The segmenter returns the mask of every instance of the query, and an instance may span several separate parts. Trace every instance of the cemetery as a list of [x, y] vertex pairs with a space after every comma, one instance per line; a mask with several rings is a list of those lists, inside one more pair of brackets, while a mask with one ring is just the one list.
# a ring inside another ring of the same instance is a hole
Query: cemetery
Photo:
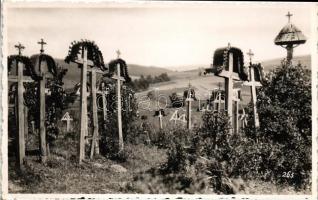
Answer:
[[[264, 69], [261, 63], [254, 62], [252, 50], [233, 46], [229, 43], [217, 49], [211, 49], [212, 57], [211, 66], [199, 77], [196, 72], [187, 77], [183, 77], [181, 86], [171, 85], [172, 77], [166, 84], [154, 83], [145, 91], [134, 91], [130, 70], [129, 60], [125, 60], [125, 51], [114, 49], [113, 60], [104, 60], [103, 54], [98, 45], [98, 41], [84, 40], [71, 42], [63, 62], [57, 62], [53, 55], [47, 54], [45, 49], [49, 45], [44, 38], [38, 41], [40, 52], [29, 56], [22, 54], [27, 47], [17, 41], [17, 55], [8, 55], [8, 104], [9, 192], [18, 193], [166, 193], [211, 194], [247, 194], [268, 193], [287, 194], [310, 193], [311, 187], [311, 67], [296, 62], [293, 57], [294, 47], [306, 43], [306, 38], [299, 29], [292, 24], [290, 19], [292, 15], [288, 13], [288, 24], [278, 33], [273, 45], [279, 45], [286, 49], [288, 55], [271, 70]], [[71, 67], [79, 71], [80, 81], [66, 89], [65, 78]], [[206, 80], [210, 82], [199, 83]]]

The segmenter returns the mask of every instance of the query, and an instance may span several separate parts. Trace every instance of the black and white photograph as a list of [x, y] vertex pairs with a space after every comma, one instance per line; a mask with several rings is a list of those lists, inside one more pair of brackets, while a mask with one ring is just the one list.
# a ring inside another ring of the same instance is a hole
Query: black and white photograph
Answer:
[[308, 199], [317, 193], [317, 171], [315, 167], [317, 162], [316, 143], [313, 139], [317, 134], [313, 129], [317, 116], [313, 115], [314, 92], [313, 77], [317, 37], [317, 8], [315, 3], [223, 2], [182, 2], [112, 1], [99, 3], [39, 2], [17, 2], [3, 1], [3, 45], [2, 94], [6, 100], [3, 119], [5, 132], [2, 136], [3, 145], [2, 174], [6, 179], [1, 186], [10, 194], [35, 194], [86, 194], [157, 194], [226, 195], [297, 195], [301, 199]]

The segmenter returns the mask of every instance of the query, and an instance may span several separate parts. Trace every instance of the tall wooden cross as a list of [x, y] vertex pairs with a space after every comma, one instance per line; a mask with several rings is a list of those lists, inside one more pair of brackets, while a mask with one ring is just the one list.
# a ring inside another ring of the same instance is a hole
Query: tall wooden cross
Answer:
[[[117, 107], [118, 125], [119, 143], [119, 151], [122, 151], [124, 148], [123, 136], [122, 131], [122, 113], [121, 96], [121, 81], [123, 81], [125, 80], [124, 77], [121, 76], [121, 72], [120, 65], [118, 62], [117, 67], [117, 75], [113, 76], [112, 78], [116, 80], [117, 80]], [[117, 58], [120, 58], [120, 54], [121, 54], [119, 50], [116, 51], [117, 55]]]
[[88, 66], [92, 66], [94, 65], [92, 61], [87, 59], [87, 49], [86, 47], [82, 47], [82, 57], [75, 61], [75, 63], [82, 65], [81, 70], [81, 82], [80, 99], [81, 103], [80, 108], [80, 116], [81, 114], [80, 121], [80, 133], [79, 154], [79, 163], [80, 165], [85, 158], [85, 137], [87, 134], [87, 123], [88, 125], [87, 116], [87, 70]]
[[186, 100], [188, 102], [187, 107], [187, 127], [190, 131], [191, 127], [192, 129], [191, 124], [191, 103], [193, 100], [193, 98], [191, 92], [191, 85], [189, 81], [188, 92], [188, 94]]
[[286, 15], [288, 18], [288, 23], [290, 23], [290, 20], [293, 15], [294, 14], [292, 14], [288, 11], [287, 15]]
[[[225, 102], [225, 108], [230, 119], [230, 125], [232, 125], [232, 121], [233, 105], [232, 107], [233, 99], [233, 81], [236, 80], [240, 80], [240, 79], [237, 73], [233, 72], [233, 53], [231, 52], [229, 52], [229, 59], [228, 63], [229, 67], [228, 70], [224, 70], [218, 75], [225, 78], [225, 97], [226, 95]], [[228, 132], [233, 133], [233, 131], [231, 128]], [[228, 48], [230, 48], [230, 42], [228, 45]]]
[[[43, 79], [39, 80], [40, 102], [40, 125], [39, 123], [40, 131], [40, 143], [41, 161], [42, 163], [46, 163], [48, 152], [46, 138], [46, 126], [45, 122], [46, 116], [45, 97], [46, 92], [45, 89], [46, 80], [47, 70], [46, 72], [47, 67], [43, 65], [46, 64], [47, 66], [47, 63], [39, 61], [39, 69], [40, 75], [42, 78]], [[41, 45], [40, 53], [43, 54], [44, 52], [44, 48], [43, 48], [46, 43], [42, 38], [40, 42], [37, 43]]]
[[43, 53], [44, 53], [44, 45], [48, 44], [47, 43], [43, 41], [45, 40], [41, 39], [42, 40], [37, 43], [41, 45], [41, 47], [40, 52]]
[[[25, 156], [25, 134], [28, 132], [27, 127], [27, 119], [24, 119], [28, 116], [24, 115], [27, 113], [26, 109], [27, 109], [24, 105], [24, 99], [23, 95], [24, 91], [24, 87], [23, 83], [26, 82], [33, 82], [33, 80], [28, 76], [24, 76], [23, 74], [24, 64], [16, 60], [15, 65], [16, 63], [17, 76], [9, 75], [8, 78], [8, 82], [17, 82], [17, 93], [15, 101], [16, 103], [15, 107], [16, 119], [18, 127], [17, 137], [17, 166], [21, 169], [23, 168], [23, 164]], [[19, 52], [19, 55], [21, 55], [21, 45], [19, 42], [19, 45], [15, 45]]]
[[255, 81], [255, 71], [254, 67], [255, 67], [252, 63], [252, 56], [254, 55], [252, 51], [250, 49], [249, 52], [247, 54], [250, 58], [249, 75], [249, 80], [248, 82], [244, 82], [244, 85], [249, 86], [250, 86], [251, 90], [251, 98], [253, 106], [254, 122], [255, 128], [258, 128], [259, 126], [259, 119], [257, 111], [256, 103], [257, 99], [256, 92], [256, 87], [258, 87], [262, 86], [260, 82]]

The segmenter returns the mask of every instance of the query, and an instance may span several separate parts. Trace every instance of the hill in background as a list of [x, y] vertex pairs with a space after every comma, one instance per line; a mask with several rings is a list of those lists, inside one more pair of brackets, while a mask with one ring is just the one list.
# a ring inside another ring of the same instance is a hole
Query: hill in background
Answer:
[[[145, 66], [134, 64], [128, 64], [128, 68], [129, 74], [133, 79], [139, 78], [141, 75], [145, 76], [149, 75], [153, 76], [157, 76], [163, 73], [167, 73], [172, 81], [179, 79], [191, 79], [197, 77], [200, 69], [209, 68], [209, 64], [205, 65], [191, 65], [195, 69], [184, 71], [174, 71], [165, 68], [152, 66]], [[73, 88], [76, 83], [80, 82], [80, 70], [77, 65], [78, 64], [72, 63], [68, 64], [63, 61], [65, 60], [59, 59], [55, 59], [58, 64], [64, 68], [69, 69], [64, 79], [65, 88]], [[265, 72], [267, 72], [276, 67], [280, 66], [282, 58], [278, 58], [276, 59], [268, 60], [261, 62], [261, 63], [264, 68]], [[306, 55], [304, 56], [295, 56], [293, 61], [296, 65], [299, 62], [306, 67], [311, 69], [311, 55]]]

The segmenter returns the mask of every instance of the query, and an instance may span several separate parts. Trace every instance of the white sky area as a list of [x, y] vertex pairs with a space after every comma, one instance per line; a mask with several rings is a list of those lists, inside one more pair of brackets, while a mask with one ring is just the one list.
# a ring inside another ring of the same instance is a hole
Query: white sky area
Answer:
[[57, 58], [63, 58], [67, 55], [69, 46], [72, 41], [83, 39], [93, 40], [98, 45], [102, 52], [106, 63], [115, 58], [117, 48], [122, 52], [121, 57], [129, 63], [151, 66], [157, 66], [181, 70], [191, 65], [198, 67], [211, 64], [213, 54], [215, 49], [226, 46], [230, 42], [232, 46], [239, 47], [246, 54], [250, 48], [255, 53], [254, 60], [259, 61], [286, 56], [286, 50], [274, 44], [274, 39], [283, 26], [287, 24], [288, 18], [285, 16], [289, 10], [293, 15], [291, 20], [304, 34], [308, 39], [305, 45], [301, 45], [294, 50], [294, 56], [310, 54], [311, 22], [311, 4], [289, 3], [272, 4], [268, 3], [247, 4], [229, 3], [204, 3], [200, 4], [186, 3], [164, 4], [156, 2], [143, 4], [127, 4], [109, 3], [89, 8], [85, 7], [77, 8], [69, 4], [62, 6], [49, 6], [47, 2], [44, 7], [21, 4], [7, 7], [6, 14], [8, 54], [17, 54], [14, 45], [20, 42], [26, 47], [22, 54], [29, 56], [39, 52], [40, 48], [37, 42], [42, 38], [49, 44], [45, 46], [45, 53]]

